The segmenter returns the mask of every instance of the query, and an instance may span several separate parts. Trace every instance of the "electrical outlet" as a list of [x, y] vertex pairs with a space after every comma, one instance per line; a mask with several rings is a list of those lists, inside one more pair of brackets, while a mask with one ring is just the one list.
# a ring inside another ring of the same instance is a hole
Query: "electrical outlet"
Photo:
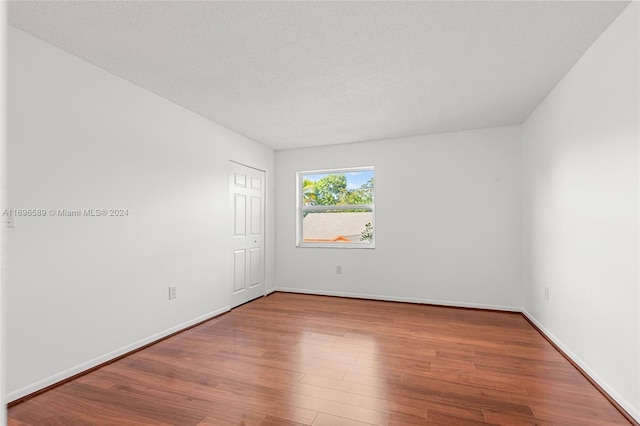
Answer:
[[169, 286], [169, 299], [171, 300], [176, 298], [176, 287], [175, 285], [173, 286]]
[[336, 274], [342, 274], [342, 265], [336, 265]]
[[549, 301], [549, 287], [545, 287], [544, 290], [544, 296], [545, 300]]

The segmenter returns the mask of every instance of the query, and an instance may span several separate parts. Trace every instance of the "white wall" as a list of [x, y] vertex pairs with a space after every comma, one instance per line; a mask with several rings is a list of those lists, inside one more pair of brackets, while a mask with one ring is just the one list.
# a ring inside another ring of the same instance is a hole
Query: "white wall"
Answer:
[[[276, 279], [277, 289], [304, 292], [506, 309], [519, 309], [521, 300], [520, 287], [520, 167], [519, 127], [515, 126], [345, 145], [276, 152], [276, 176], [277, 198]], [[295, 248], [296, 171], [375, 165], [376, 227], [376, 249], [345, 249]], [[336, 264], [343, 265], [343, 275], [335, 275]]]
[[[523, 125], [523, 263], [524, 309], [544, 330], [634, 416], [640, 421], [640, 388], [639, 201], [639, 74], [638, 57], [640, 49], [638, 41], [639, 4], [631, 4], [593, 45]], [[548, 302], [544, 297], [545, 286], [550, 290]]]
[[[5, 151], [6, 141], [6, 34], [6, 2], [0, 2], [0, 212], [5, 208], [5, 202], [4, 197], [5, 193], [6, 173], [5, 161], [6, 157]], [[0, 425], [6, 424], [6, 406], [4, 386], [5, 369], [4, 360], [5, 343], [4, 332], [5, 322], [4, 318], [5, 306], [5, 299], [4, 292], [6, 280], [4, 273], [5, 269], [4, 226], [0, 226], [0, 407]]]
[[[228, 201], [229, 163], [232, 159], [267, 171], [268, 195], [273, 197], [273, 151], [15, 29], [10, 29], [8, 51], [8, 113], [9, 205], [14, 208], [64, 209], [121, 208], [129, 210], [129, 217], [67, 217], [17, 218], [15, 229], [7, 229], [6, 347], [8, 401], [15, 399], [197, 321], [228, 310], [231, 293], [231, 230]], [[273, 288], [273, 202], [267, 210], [267, 286]], [[177, 299], [168, 301], [168, 285], [177, 285]]]

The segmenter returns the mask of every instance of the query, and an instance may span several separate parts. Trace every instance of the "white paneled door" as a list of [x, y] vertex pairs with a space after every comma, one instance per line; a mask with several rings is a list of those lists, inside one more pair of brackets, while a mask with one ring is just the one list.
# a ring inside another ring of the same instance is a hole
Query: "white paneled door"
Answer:
[[264, 273], [264, 261], [265, 257], [264, 248], [265, 204], [265, 172], [236, 163], [231, 162], [230, 187], [230, 204], [233, 220], [233, 289], [231, 307], [235, 307], [265, 294]]

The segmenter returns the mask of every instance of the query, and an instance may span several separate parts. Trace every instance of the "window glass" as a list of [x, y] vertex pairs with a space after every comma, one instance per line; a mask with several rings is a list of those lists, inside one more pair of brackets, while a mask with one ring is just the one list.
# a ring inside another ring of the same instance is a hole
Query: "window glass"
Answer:
[[374, 247], [374, 170], [371, 166], [366, 168], [342, 169], [298, 173], [298, 246], [330, 247]]

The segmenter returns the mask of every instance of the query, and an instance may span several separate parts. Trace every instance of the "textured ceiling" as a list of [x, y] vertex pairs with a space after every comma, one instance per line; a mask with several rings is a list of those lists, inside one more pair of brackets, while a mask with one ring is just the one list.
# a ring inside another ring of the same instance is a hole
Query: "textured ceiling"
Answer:
[[521, 123], [629, 2], [602, 1], [570, 2], [170, 2], [153, 1], [139, 2], [57, 2], [10, 2], [8, 11], [10, 24], [186, 108], [275, 149], [281, 149], [379, 139]]

